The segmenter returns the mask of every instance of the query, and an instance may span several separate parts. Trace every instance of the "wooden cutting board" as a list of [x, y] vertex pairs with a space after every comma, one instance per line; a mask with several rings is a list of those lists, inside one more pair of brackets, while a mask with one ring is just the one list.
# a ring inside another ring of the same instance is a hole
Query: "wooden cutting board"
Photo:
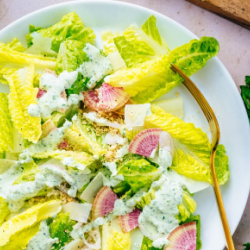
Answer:
[[234, 22], [248, 29], [250, 29], [250, 0], [187, 0], [187, 1], [205, 9]]

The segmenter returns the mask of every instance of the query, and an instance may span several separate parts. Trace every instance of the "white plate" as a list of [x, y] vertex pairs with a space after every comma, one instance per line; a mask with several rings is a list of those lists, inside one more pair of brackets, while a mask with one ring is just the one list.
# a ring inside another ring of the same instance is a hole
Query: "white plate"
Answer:
[[[234, 82], [229, 74], [217, 57], [208, 62], [206, 66], [196, 74], [192, 78], [208, 100], [218, 116], [222, 134], [221, 141], [226, 147], [230, 160], [230, 167], [231, 177], [229, 182], [221, 188], [222, 193], [231, 229], [234, 232], [239, 222], [245, 207], [249, 191], [250, 179], [250, 133], [248, 120], [243, 103]], [[133, 23], [140, 25], [153, 13], [157, 19], [157, 25], [162, 35], [171, 49], [188, 42], [196, 36], [179, 24], [169, 18], [151, 10], [134, 5], [119, 2], [103, 1], [76, 1], [52, 6], [35, 12], [20, 19], [3, 29], [0, 33], [0, 41], [7, 42], [16, 37], [25, 42], [24, 35], [28, 33], [28, 28], [29, 24], [44, 27], [49, 26], [60, 20], [62, 16], [72, 11], [76, 11], [83, 21], [83, 23], [97, 31], [109, 29], [114, 30], [123, 30]], [[202, 224], [201, 236], [203, 243], [203, 250], [222, 250], [225, 244], [224, 236], [212, 189], [208, 189], [195, 195], [198, 206], [197, 213], [201, 214]], [[188, 92], [181, 86], [166, 95], [171, 97], [177, 92], [184, 97], [185, 113], [186, 113], [185, 120], [193, 122], [207, 131], [208, 126], [203, 116], [197, 112], [199, 108]], [[98, 43], [100, 44], [100, 34], [96, 31]], [[0, 91], [7, 89], [0, 86]]]

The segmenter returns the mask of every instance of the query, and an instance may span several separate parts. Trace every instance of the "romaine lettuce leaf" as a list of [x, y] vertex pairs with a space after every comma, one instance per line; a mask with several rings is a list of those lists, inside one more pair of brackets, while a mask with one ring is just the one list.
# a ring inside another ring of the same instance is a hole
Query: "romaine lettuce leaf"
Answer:
[[70, 128], [65, 131], [65, 138], [70, 145], [73, 149], [73, 151], [82, 151], [93, 152], [92, 148], [89, 144], [88, 142], [82, 134], [81, 131], [75, 123], [73, 120], [73, 123]]
[[49, 157], [61, 160], [62, 161], [65, 157], [69, 157], [73, 159], [74, 161], [74, 165], [78, 164], [82, 164], [86, 166], [90, 165], [91, 164], [95, 161], [95, 158], [89, 154], [84, 152], [69, 151], [61, 150], [54, 150], [56, 151], [52, 151], [37, 153], [32, 153], [32, 157], [34, 158], [41, 159], [49, 158]]
[[114, 37], [114, 42], [126, 64], [129, 68], [160, 55], [167, 54], [169, 50], [163, 38], [161, 37], [156, 25], [156, 19], [152, 14], [146, 21], [142, 26], [141, 29], [133, 25], [130, 26], [124, 31], [122, 36], [118, 36]]
[[30, 161], [32, 162], [22, 164], [23, 171], [21, 175], [17, 178], [13, 184], [14, 185], [21, 184], [19, 183], [33, 181], [35, 180], [35, 175], [40, 171], [38, 166], [36, 165], [34, 161]]
[[0, 227], [0, 249], [6, 245], [11, 237], [12, 236], [21, 231], [31, 227], [35, 225], [37, 223], [43, 220], [48, 218], [48, 217], [56, 215], [60, 210], [61, 208], [60, 203], [61, 205], [61, 201], [55, 200], [51, 201], [50, 201], [40, 204], [39, 204], [28, 209], [24, 212], [17, 215], [13, 217], [5, 223]]
[[32, 226], [24, 230], [22, 230], [18, 232], [11, 236], [10, 236], [9, 240], [4, 246], [0, 246], [0, 250], [10, 250], [25, 249], [30, 239], [34, 237], [38, 232], [39, 231], [40, 223], [37, 223]]
[[7, 46], [11, 48], [13, 50], [20, 52], [24, 52], [26, 49], [22, 44], [17, 38], [14, 38], [11, 42], [7, 43]]
[[14, 139], [13, 138], [13, 123], [12, 125], [11, 117], [8, 105], [9, 105], [8, 97], [7, 94], [4, 93], [0, 93], [0, 152], [6, 151], [10, 151], [11, 148], [13, 148], [13, 144]]
[[160, 248], [156, 248], [152, 246], [153, 241], [148, 238], [145, 236], [144, 235], [141, 247], [141, 250], [163, 250], [164, 248], [165, 247]]
[[[19, 70], [19, 68], [11, 68], [3, 66], [0, 65], [0, 83], [4, 84], [8, 84], [8, 82], [6, 78], [6, 77], [10, 76], [15, 73], [15, 72]], [[39, 86], [39, 82], [40, 80], [41, 74], [35, 72], [33, 81], [33, 85], [37, 87]]]
[[33, 88], [34, 68], [33, 64], [27, 68], [21, 69], [16, 72], [12, 76], [8, 76], [7, 79], [9, 83], [10, 88], [9, 101], [9, 108], [11, 115], [13, 121], [16, 128], [23, 137], [25, 139], [27, 139], [32, 142], [36, 142], [39, 140], [41, 133], [41, 118], [37, 117], [31, 117], [28, 113], [28, 108], [30, 104], [37, 104], [36, 93], [37, 95], [37, 90]]
[[103, 134], [99, 136], [96, 133], [94, 127], [90, 124], [85, 124], [85, 123], [79, 116], [75, 122], [74, 120], [74, 124], [78, 127], [80, 133], [85, 139], [88, 143], [90, 147], [89, 148], [94, 155], [98, 155], [99, 156], [104, 154], [107, 153], [107, 149], [106, 148], [107, 146], [104, 139], [105, 138], [105, 134]]
[[182, 143], [198, 151], [204, 150], [209, 152], [211, 146], [208, 138], [206, 133], [201, 130], [200, 128], [196, 128], [193, 123], [187, 123], [182, 120], [181, 119], [163, 111], [160, 107], [155, 105], [151, 105], [151, 109], [152, 115], [146, 117], [144, 123], [146, 127], [159, 128], [166, 131], [171, 134], [172, 137], [178, 139]]
[[52, 45], [51, 49], [56, 52], [60, 51], [59, 50], [60, 45], [63, 41], [70, 40], [77, 40], [85, 43], [89, 42], [90, 43], [94, 41], [95, 37], [95, 35], [92, 29], [88, 27], [85, 27], [80, 18], [76, 13], [77, 12], [71, 12], [63, 17], [59, 22], [55, 24], [48, 28], [37, 28], [33, 26], [30, 26], [30, 32], [26, 37], [28, 45], [29, 48], [33, 43], [32, 32], [36, 32], [42, 36], [47, 38], [51, 38], [52, 40]]
[[32, 37], [32, 41], [33, 43], [28, 49], [24, 51], [24, 53], [41, 55], [45, 56], [49, 56], [56, 57], [57, 55], [57, 53], [55, 51], [51, 50], [52, 44], [52, 39], [47, 37], [44, 37], [40, 34], [36, 32], [32, 32], [30, 36]]
[[49, 225], [50, 230], [50, 234], [51, 238], [58, 238], [59, 242], [54, 244], [52, 247], [52, 249], [58, 250], [73, 240], [71, 236], [70, 237], [70, 233], [73, 229], [73, 227], [76, 223], [76, 222], [71, 220], [68, 213], [59, 213], [53, 220]]
[[177, 216], [177, 217], [179, 220], [179, 222], [186, 221], [188, 217], [189, 218], [191, 214], [195, 212], [197, 205], [195, 201], [188, 193], [184, 191], [183, 194], [183, 201], [182, 203], [178, 205], [179, 213]]
[[149, 187], [154, 180], [161, 175], [161, 171], [151, 164], [146, 160], [143, 158], [138, 156], [128, 155], [122, 162], [118, 167], [118, 174], [119, 174], [124, 176], [124, 180], [130, 185], [133, 192], [136, 192], [145, 187]]
[[56, 67], [56, 71], [58, 75], [64, 71], [66, 70], [66, 71], [70, 72], [76, 70], [83, 62], [87, 60], [86, 54], [83, 50], [85, 46], [85, 43], [75, 40], [66, 40], [65, 42], [61, 43], [57, 59]]
[[170, 58], [171, 63], [175, 64], [176, 65], [188, 76], [190, 76], [197, 72], [197, 71], [203, 67], [204, 67], [208, 60], [215, 56], [216, 56], [220, 49], [218, 41], [215, 38], [211, 37], [201, 37], [199, 40], [195, 39], [192, 40], [188, 43], [176, 48], [176, 49], [172, 50], [169, 56]]
[[0, 226], [1, 226], [5, 219], [9, 214], [10, 212], [8, 205], [8, 204], [4, 198], [0, 197]]
[[[180, 174], [184, 175], [193, 179], [202, 181], [206, 181], [213, 184], [212, 178], [209, 166], [210, 151], [205, 152], [193, 152], [188, 149], [184, 147], [176, 149], [171, 168]], [[219, 184], [221, 185], [225, 184], [228, 180], [230, 175], [228, 161], [228, 157], [226, 154], [225, 148], [223, 145], [219, 145], [216, 153], [215, 162], [215, 168]]]
[[109, 30], [108, 30], [106, 31], [105, 31], [101, 33], [102, 37], [102, 39], [104, 50], [107, 55], [111, 54], [117, 51], [117, 48], [114, 43], [114, 38], [118, 36], [119, 36], [119, 32], [118, 31], [114, 32], [114, 33]]
[[54, 58], [49, 57], [45, 57], [41, 55], [26, 54], [12, 49], [4, 43], [0, 43], [0, 68], [3, 66], [7, 68], [16, 69], [18, 68], [22, 68], [28, 66], [32, 63], [35, 67], [36, 73], [43, 73], [44, 69], [49, 69], [54, 70], [56, 65], [56, 59]]
[[151, 60], [145, 62], [135, 67], [119, 70], [104, 79], [106, 82], [116, 87], [123, 87], [126, 92], [131, 96], [133, 100], [139, 103], [147, 103], [165, 94], [182, 82], [182, 78], [177, 74], [173, 73], [170, 69], [170, 63], [174, 63], [189, 76], [190, 76], [205, 65], [207, 61], [218, 53], [219, 49], [219, 45], [216, 39], [209, 37], [203, 37], [199, 40], [192, 40], [188, 43], [181, 46], [172, 51], [167, 55], [159, 56]]

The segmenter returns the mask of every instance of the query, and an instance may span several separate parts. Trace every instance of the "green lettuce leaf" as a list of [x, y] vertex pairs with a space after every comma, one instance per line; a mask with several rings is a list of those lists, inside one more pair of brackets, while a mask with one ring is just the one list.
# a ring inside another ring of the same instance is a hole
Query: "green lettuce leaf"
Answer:
[[[9, 85], [8, 84], [8, 82], [7, 77], [12, 76], [10, 75], [16, 74], [14, 73], [20, 69], [21, 68], [11, 68], [3, 66], [0, 65], [0, 83], [5, 84]], [[40, 86], [39, 85], [41, 74], [40, 74], [36, 72], [35, 71], [33, 81], [33, 85], [36, 87]]]
[[65, 245], [73, 240], [71, 236], [70, 237], [70, 233], [73, 229], [73, 227], [76, 223], [76, 222], [71, 220], [68, 213], [59, 213], [53, 220], [49, 225], [50, 230], [50, 234], [51, 238], [58, 238], [59, 242], [60, 243], [55, 243], [52, 247], [52, 249], [57, 250], [61, 249]]
[[148, 60], [152, 59], [157, 56], [169, 53], [169, 50], [163, 38], [161, 37], [156, 25], [156, 19], [152, 14], [146, 21], [142, 26], [141, 29], [133, 25], [130, 26], [124, 31], [122, 36], [117, 36], [113, 38], [116, 46], [123, 59], [128, 67], [132, 67]]
[[48, 57], [45, 57], [41, 55], [26, 54], [12, 49], [4, 43], [0, 43], [0, 68], [5, 67], [9, 69], [19, 69], [31, 65], [29, 64], [33, 64], [35, 68], [35, 72], [38, 73], [43, 73], [44, 69], [49, 69], [54, 70], [56, 65], [56, 59]]
[[52, 38], [44, 37], [40, 34], [36, 32], [32, 32], [31, 35], [33, 44], [26, 50], [25, 49], [25, 53], [41, 55], [45, 56], [49, 56], [56, 57], [57, 55], [57, 53], [55, 51], [51, 50], [52, 44]]
[[26, 49], [22, 44], [17, 38], [14, 38], [11, 42], [7, 43], [7, 46], [13, 50], [20, 52], [24, 52]]
[[170, 62], [176, 65], [188, 76], [190, 76], [197, 72], [200, 69], [204, 67], [208, 60], [215, 56], [216, 56], [220, 49], [218, 41], [215, 38], [211, 37], [201, 37], [199, 40], [195, 39], [192, 40], [188, 43], [176, 48], [176, 49], [172, 50], [170, 54]]
[[28, 140], [32, 142], [36, 142], [39, 140], [41, 133], [41, 117], [31, 117], [28, 113], [28, 108], [30, 104], [37, 104], [37, 98], [36, 100], [37, 90], [33, 86], [34, 70], [34, 66], [30, 65], [29, 67], [21, 69], [15, 72], [12, 76], [7, 78], [10, 86], [9, 103], [9, 108], [11, 115], [11, 117], [14, 123], [15, 127], [22, 136], [23, 138]]
[[5, 250], [9, 249], [4, 247], [8, 244], [9, 240], [11, 237], [16, 235], [16, 233], [29, 228], [33, 226], [43, 220], [48, 218], [49, 217], [53, 216], [59, 212], [61, 208], [61, 202], [57, 200], [52, 200], [54, 201], [49, 201], [32, 207], [19, 214], [15, 216], [10, 219], [0, 227], [0, 249], [7, 249]]
[[198, 215], [193, 215], [191, 214], [186, 220], [180, 223], [181, 225], [189, 222], [196, 221], [197, 239], [196, 237], [196, 249], [199, 250], [202, 248], [202, 243], [200, 235], [201, 231], [201, 223], [200, 216]]
[[13, 126], [9, 109], [9, 103], [7, 94], [3, 93], [0, 93], [0, 152], [6, 151], [10, 151], [11, 148], [13, 148], [14, 141], [13, 134]]
[[165, 247], [160, 248], [156, 248], [152, 246], [153, 241], [148, 238], [145, 236], [144, 235], [141, 247], [141, 250], [163, 250], [164, 248]]
[[195, 201], [188, 193], [184, 191], [183, 194], [183, 199], [182, 203], [178, 205], [179, 212], [179, 216], [178, 214], [177, 217], [179, 220], [179, 222], [184, 221], [186, 221], [191, 215], [191, 214], [195, 212], [197, 205]]
[[193, 39], [188, 43], [181, 46], [172, 51], [167, 56], [166, 54], [140, 64], [136, 67], [119, 70], [104, 79], [105, 81], [116, 87], [123, 87], [125, 91], [129, 94], [135, 102], [142, 103], [146, 103], [162, 96], [181, 83], [183, 79], [177, 74], [173, 73], [170, 69], [170, 63], [174, 63], [189, 76], [190, 76], [205, 65], [207, 61], [218, 53], [219, 47], [217, 40], [211, 37], [203, 37], [199, 40]]
[[155, 128], [155, 127], [159, 128], [170, 133], [173, 138], [178, 139], [182, 143], [188, 146], [193, 149], [198, 150], [210, 151], [211, 146], [208, 138], [206, 133], [201, 130], [200, 128], [196, 128], [193, 123], [187, 123], [182, 120], [181, 119], [163, 111], [160, 107], [156, 105], [152, 105], [151, 108], [152, 115], [146, 116], [144, 125], [149, 128]]
[[10, 211], [8, 205], [8, 204], [5, 200], [4, 198], [0, 197], [0, 226], [1, 226], [3, 222], [4, 222], [6, 217], [9, 215]]
[[13, 184], [14, 185], [21, 184], [19, 183], [33, 181], [35, 180], [35, 174], [39, 172], [39, 168], [35, 163], [34, 161], [30, 161], [32, 162], [22, 164], [23, 171], [21, 175], [17, 178]]
[[97, 135], [93, 126], [94, 125], [88, 124], [84, 119], [83, 121], [80, 117], [80, 115], [75, 122], [74, 120], [74, 124], [78, 127], [78, 130], [83, 138], [84, 138], [89, 145], [89, 149], [94, 155], [98, 155], [99, 156], [104, 154], [107, 153], [107, 146], [104, 139], [105, 137], [105, 133], [104, 133], [101, 135]]
[[93, 42], [95, 38], [95, 34], [91, 28], [85, 27], [80, 18], [76, 13], [77, 12], [71, 12], [63, 17], [60, 22], [57, 23], [48, 28], [37, 28], [33, 26], [30, 26], [30, 32], [26, 37], [26, 38], [28, 46], [29, 48], [33, 43], [32, 33], [35, 32], [46, 38], [51, 38], [52, 40], [52, 45], [51, 49], [56, 52], [58, 52], [60, 47], [60, 45], [63, 41], [70, 40], [77, 40], [85, 43], [89, 42], [89, 43]]
[[141, 157], [134, 155], [129, 155], [124, 158], [122, 162], [118, 167], [118, 174], [120, 174], [124, 176], [124, 180], [129, 184], [133, 192], [136, 192], [145, 187], [149, 187], [154, 180], [161, 174], [161, 171], [157, 169], [154, 165], [150, 164], [147, 160]]
[[65, 42], [61, 43], [57, 59], [56, 67], [56, 71], [58, 75], [64, 71], [69, 71], [67, 72], [75, 71], [83, 62], [87, 60], [86, 54], [83, 50], [85, 46], [85, 43], [79, 41], [73, 40], [66, 40]]
[[118, 36], [119, 36], [119, 32], [118, 31], [114, 32], [114, 33], [109, 30], [105, 31], [104, 31], [100, 34], [102, 35], [102, 39], [104, 50], [107, 55], [111, 54], [117, 51], [117, 48], [114, 43], [114, 38]]
[[22, 230], [19, 232], [18, 232], [10, 237], [8, 242], [3, 246], [0, 246], [0, 250], [10, 250], [25, 249], [30, 239], [31, 239], [38, 233], [40, 225], [40, 223], [36, 223], [36, 224], [24, 230]]
[[[201, 152], [195, 151], [191, 151], [190, 149], [183, 147], [176, 149], [171, 168], [180, 174], [184, 175], [193, 179], [202, 181], [206, 181], [213, 184], [212, 178], [209, 165], [210, 155], [210, 150]], [[228, 157], [226, 154], [225, 148], [223, 145], [219, 145], [216, 152], [215, 161], [215, 168], [219, 184], [221, 185], [225, 184], [228, 180], [230, 175], [228, 161], [229, 163]]]
[[52, 151], [44, 152], [33, 153], [31, 154], [33, 158], [41, 159], [45, 159], [51, 157], [62, 161], [65, 157], [69, 157], [73, 159], [74, 160], [73, 165], [74, 166], [77, 164], [82, 164], [86, 166], [90, 165], [91, 164], [95, 161], [95, 158], [91, 155], [85, 152], [68, 151], [64, 150], [56, 150]]

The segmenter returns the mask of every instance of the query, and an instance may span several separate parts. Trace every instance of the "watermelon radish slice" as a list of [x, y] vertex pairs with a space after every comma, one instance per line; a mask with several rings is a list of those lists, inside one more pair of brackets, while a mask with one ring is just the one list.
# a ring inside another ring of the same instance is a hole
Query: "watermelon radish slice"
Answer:
[[57, 128], [54, 123], [51, 119], [47, 120], [41, 127], [42, 133], [40, 139], [40, 140], [47, 136], [51, 131]]
[[64, 138], [63, 140], [59, 145], [58, 143], [58, 147], [57, 145], [58, 149], [63, 150], [67, 149], [69, 145], [68, 143]]
[[121, 87], [114, 87], [106, 83], [103, 83], [101, 88], [98, 90], [99, 94], [99, 101], [97, 105], [98, 109], [98, 110], [106, 112], [114, 111], [119, 109], [125, 105], [128, 101], [130, 97]]
[[42, 97], [46, 92], [47, 94], [47, 91], [39, 88], [38, 90], [37, 97], [38, 99]]
[[115, 202], [118, 198], [116, 194], [112, 191], [112, 189], [107, 186], [104, 186], [97, 194], [97, 195], [93, 203], [92, 210], [92, 218], [93, 220], [99, 217], [102, 217], [113, 211]]
[[164, 249], [165, 250], [196, 250], [196, 222], [194, 221], [192, 222], [186, 223], [178, 227], [172, 231], [168, 237], [169, 243]]
[[148, 129], [144, 130], [135, 136], [133, 140], [131, 142], [129, 146], [128, 151], [132, 153], [137, 154], [148, 157], [154, 157], [154, 154], [158, 146], [159, 141], [161, 132], [163, 130], [156, 128], [152, 128], [154, 129]]
[[138, 219], [141, 212], [139, 209], [135, 208], [132, 212], [125, 215], [123, 215], [119, 217], [120, 221], [120, 224], [123, 232], [126, 233], [130, 232], [131, 231], [137, 227], [139, 226], [139, 224]]
[[97, 104], [99, 101], [98, 93], [95, 91], [87, 91], [82, 93], [84, 98], [84, 103], [89, 109], [93, 111], [97, 111]]

